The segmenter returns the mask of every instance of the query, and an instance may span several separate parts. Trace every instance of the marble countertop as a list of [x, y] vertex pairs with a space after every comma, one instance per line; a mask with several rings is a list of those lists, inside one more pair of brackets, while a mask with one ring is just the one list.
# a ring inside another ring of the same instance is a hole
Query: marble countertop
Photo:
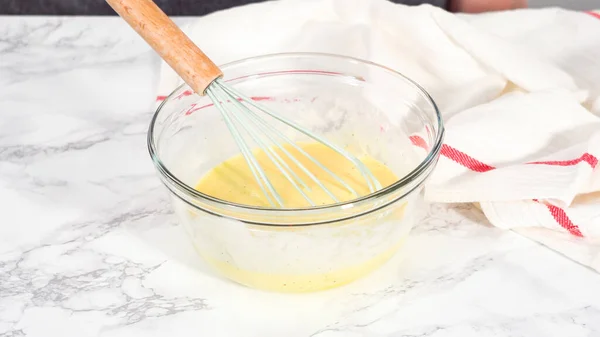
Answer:
[[417, 226], [401, 254], [393, 262], [373, 274], [350, 285], [330, 291], [298, 295], [268, 293], [244, 288], [213, 275], [198, 261], [173, 216], [166, 192], [155, 174], [146, 149], [146, 130], [152, 113], [159, 60], [129, 28], [117, 18], [0, 17], [0, 201], [2, 218], [0, 229], [0, 337], [237, 336], [395, 336], [479, 336], [600, 336], [600, 275], [514, 233], [491, 227], [477, 209], [464, 205], [452, 206], [432, 205], [424, 222]]

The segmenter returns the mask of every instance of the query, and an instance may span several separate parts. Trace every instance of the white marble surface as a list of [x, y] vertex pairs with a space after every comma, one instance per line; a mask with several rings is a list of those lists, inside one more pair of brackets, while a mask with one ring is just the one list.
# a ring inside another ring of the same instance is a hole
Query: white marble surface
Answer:
[[432, 206], [425, 221], [416, 228], [402, 254], [378, 272], [349, 286], [325, 292], [299, 295], [274, 294], [251, 290], [223, 280], [207, 272], [194, 255], [173, 216], [165, 191], [160, 185], [146, 151], [145, 133], [152, 113], [158, 58], [117, 18], [32, 18], [0, 17], [0, 336], [62, 337], [211, 336], [395, 336], [480, 336], [600, 336], [600, 275], [514, 233], [490, 227], [478, 211], [469, 206]]

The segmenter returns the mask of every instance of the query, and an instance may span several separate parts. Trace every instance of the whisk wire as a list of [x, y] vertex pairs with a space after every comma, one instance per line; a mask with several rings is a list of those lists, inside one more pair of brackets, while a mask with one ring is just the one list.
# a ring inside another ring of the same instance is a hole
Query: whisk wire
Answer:
[[[303, 189], [310, 190], [307, 185], [279, 154], [273, 148], [278, 147], [293, 163], [313, 181], [335, 202], [339, 202], [338, 198], [308, 169], [282, 145], [287, 143], [330, 176], [357, 198], [358, 194], [351, 186], [296, 144], [276, 128], [271, 125], [258, 115], [257, 111], [264, 113], [328, 147], [344, 157], [355, 165], [367, 183], [369, 190], [373, 192], [381, 187], [379, 182], [362, 162], [346, 151], [318, 136], [301, 126], [256, 103], [250, 98], [223, 83], [221, 79], [217, 79], [206, 89], [206, 93], [220, 112], [240, 151], [258, 184], [271, 206], [285, 207], [283, 200], [277, 192], [242, 135], [237, 124], [241, 125], [241, 129], [261, 148], [268, 158], [310, 205], [315, 206], [314, 201], [307, 195]], [[226, 104], [232, 105], [235, 109], [227, 109]], [[266, 140], [262, 140], [261, 136], [265, 136]]]
[[349, 190], [352, 194], [357, 196], [355, 191], [339, 177], [328, 170], [328, 169], [299, 147], [277, 130], [273, 128], [269, 129], [270, 126], [253, 112], [247, 114], [259, 125], [265, 136], [269, 138], [281, 151], [285, 153], [288, 158], [299, 168], [310, 177], [313, 182], [314, 182], [331, 197], [334, 202], [339, 202], [338, 198], [318, 179], [286, 149], [269, 134], [272, 132], [277, 136], [283, 140], [283, 142], [289, 144], [306, 157], [322, 169], [331, 174], [336, 181]]
[[[263, 151], [275, 166], [281, 171], [284, 176], [304, 198], [308, 201], [311, 206], [315, 206], [314, 203], [298, 185], [299, 182], [306, 187], [306, 184], [298, 177], [284, 160], [270, 147], [266, 145], [261, 138], [257, 136], [257, 132], [251, 130], [250, 123], [244, 123], [243, 118], [244, 118], [246, 122], [250, 121], [245, 116], [244, 110], [239, 110], [244, 108], [236, 105], [240, 103], [236, 100], [232, 100], [228, 97], [219, 95], [221, 100], [234, 105], [241, 113], [237, 114], [230, 111], [229, 112], [233, 118], [239, 123], [246, 132], [256, 143]], [[266, 183], [270, 185], [270, 182]]]
[[[247, 110], [251, 116], [266, 127], [280, 138], [299, 152], [321, 169], [327, 173], [337, 182], [349, 191], [354, 197], [358, 197], [358, 193], [340, 177], [334, 173], [309, 154], [278, 130], [267, 123], [254, 112], [250, 109]], [[316, 183], [336, 202], [339, 200], [332, 194], [330, 190], [325, 187], [313, 174], [295, 159], [295, 157], [288, 152], [288, 156]], [[262, 109], [256, 105], [252, 105], [255, 107], [262, 111]], [[230, 88], [222, 88], [226, 91]], [[243, 99], [248, 97], [239, 96]]]
[[223, 102], [220, 101], [213, 92], [211, 85], [206, 89], [206, 93], [213, 102], [223, 117], [230, 132], [248, 165], [255, 179], [271, 206], [275, 206], [275, 204], [267, 191], [267, 189], [271, 192], [279, 205], [284, 206], [281, 198], [270, 183], [264, 172], [260, 167], [251, 151], [248, 148], [246, 144], [233, 122], [232, 122], [228, 112], [223, 106]]
[[381, 184], [364, 164], [359, 160], [341, 148], [329, 142], [323, 138], [315, 134], [298, 124], [290, 120], [288, 120], [271, 110], [257, 104], [250, 98], [227, 85], [219, 78], [215, 80], [215, 83], [226, 92], [237, 100], [238, 97], [247, 104], [267, 114], [285, 124], [293, 128], [311, 138], [323, 144], [343, 156], [354, 164], [359, 170], [361, 174], [365, 179], [369, 188], [370, 192], [374, 192], [377, 189], [381, 189]]
[[[236, 100], [228, 99], [228, 102], [233, 103], [245, 121], [250, 122], [245, 124], [238, 120], [245, 127], [247, 131], [256, 142], [260, 141], [260, 138], [256, 137], [257, 133], [250, 130], [246, 125], [253, 125], [257, 128], [262, 131], [262, 134], [274, 145], [284, 152], [296, 165], [301, 166], [301, 164], [282, 146], [269, 134], [270, 130], [268, 128], [261, 124], [262, 120], [256, 117], [253, 112], [249, 110], [238, 101]], [[272, 147], [263, 147], [263, 150], [268, 151], [275, 156], [278, 160], [302, 186], [304, 188], [310, 191], [311, 189], [289, 166], [286, 161], [282, 159]], [[307, 169], [306, 172], [310, 172]]]
[[[253, 111], [244, 105], [235, 97], [231, 95], [225, 90], [219, 86], [215, 86], [211, 89], [211, 93], [215, 94], [219, 91], [225, 93], [228, 97], [218, 96], [221, 101], [233, 104], [244, 119], [252, 123], [255, 127], [261, 131], [260, 133], [270, 140], [276, 146], [301, 170], [306, 174], [335, 202], [339, 202], [339, 199], [317, 178], [284, 147], [270, 134], [272, 133], [282, 139], [286, 143], [291, 145], [318, 166], [327, 172], [337, 181], [351, 192], [356, 198], [358, 195], [353, 188], [315, 159], [295, 144], [288, 138], [261, 118]], [[260, 138], [256, 136], [257, 132], [249, 129], [249, 123], [243, 123], [237, 116], [236, 119], [242, 126], [254, 141], [260, 146], [270, 159], [278, 168], [290, 182], [294, 187], [311, 205], [315, 205], [313, 201], [297, 185], [295, 181], [288, 176], [288, 173], [294, 176], [302, 186], [310, 190], [304, 182], [273, 149], [265, 145]], [[276, 161], [269, 154], [275, 155]], [[279, 165], [282, 164], [287, 170], [287, 171]], [[241, 153], [246, 156], [246, 150]], [[256, 169], [261, 170], [260, 165]]]

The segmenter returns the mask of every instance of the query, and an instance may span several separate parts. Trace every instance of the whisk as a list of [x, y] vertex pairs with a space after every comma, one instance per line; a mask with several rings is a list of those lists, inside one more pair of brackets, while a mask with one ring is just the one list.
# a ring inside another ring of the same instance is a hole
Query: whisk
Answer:
[[321, 188], [335, 203], [339, 202], [338, 198], [297, 159], [283, 145], [288, 144], [329, 175], [355, 197], [359, 197], [358, 193], [340, 177], [320, 163], [286, 136], [261, 117], [260, 113], [266, 114], [333, 150], [352, 163], [357, 168], [364, 179], [371, 193], [381, 188], [381, 184], [367, 167], [357, 158], [340, 147], [313, 133], [304, 127], [257, 103], [224, 82], [222, 72], [168, 17], [152, 0], [107, 0], [108, 4], [144, 39], [197, 94], [208, 96], [219, 111], [261, 190], [272, 207], [285, 207], [285, 203], [277, 192], [258, 162], [243, 134], [245, 134], [260, 147], [281, 173], [306, 200], [310, 205], [315, 206], [315, 202], [303, 191], [309, 186], [292, 170], [287, 162], [273, 149], [277, 149]]

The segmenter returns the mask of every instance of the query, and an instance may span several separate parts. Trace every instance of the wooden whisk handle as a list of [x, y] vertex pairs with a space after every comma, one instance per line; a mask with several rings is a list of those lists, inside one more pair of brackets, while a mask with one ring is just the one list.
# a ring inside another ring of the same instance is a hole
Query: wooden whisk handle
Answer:
[[222, 76], [222, 72], [175, 24], [152, 0], [106, 0], [109, 5], [147, 42], [196, 93], [203, 95], [207, 87], [217, 78]]

